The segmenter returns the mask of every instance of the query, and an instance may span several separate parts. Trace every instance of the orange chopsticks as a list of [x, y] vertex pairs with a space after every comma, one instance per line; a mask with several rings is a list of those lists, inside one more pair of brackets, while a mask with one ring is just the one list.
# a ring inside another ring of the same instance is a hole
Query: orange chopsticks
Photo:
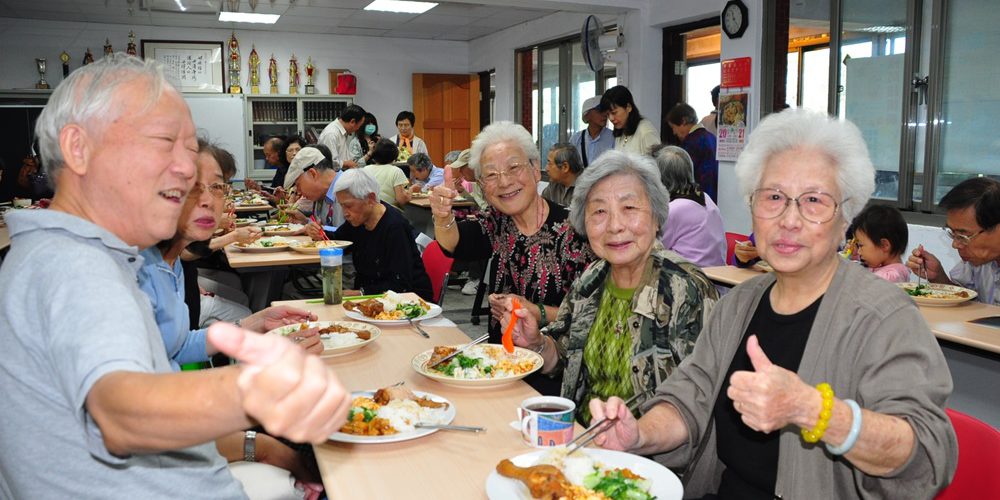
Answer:
[[318, 221], [315, 216], [316, 215], [311, 215], [310, 217], [311, 221], [317, 225], [319, 227], [321, 236], [323, 240], [329, 240], [329, 237], [327, 236], [323, 227]]

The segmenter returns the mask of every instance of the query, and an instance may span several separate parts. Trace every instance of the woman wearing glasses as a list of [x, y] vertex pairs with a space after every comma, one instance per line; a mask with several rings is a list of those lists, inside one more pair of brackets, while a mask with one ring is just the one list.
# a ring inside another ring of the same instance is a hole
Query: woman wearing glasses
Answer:
[[979, 177], [963, 181], [950, 190], [939, 202], [939, 206], [946, 210], [947, 224], [944, 230], [952, 242], [952, 247], [958, 251], [961, 261], [946, 275], [939, 259], [919, 245], [906, 263], [913, 271], [935, 283], [955, 284], [978, 291], [978, 301], [1000, 306], [1000, 182], [987, 177]]
[[590, 403], [594, 418], [617, 417], [613, 429], [596, 438], [600, 446], [643, 454], [665, 453], [662, 463], [683, 469], [686, 498], [930, 498], [952, 478], [957, 462], [957, 440], [943, 409], [953, 383], [938, 344], [913, 302], [896, 286], [839, 257], [836, 251], [849, 221], [862, 209], [874, 187], [874, 170], [859, 130], [850, 123], [794, 109], [765, 118], [751, 137], [735, 168], [738, 180], [749, 201], [758, 250], [776, 271], [749, 280], [725, 295], [716, 306], [693, 351], [643, 407], [644, 415], [637, 421], [618, 398]]
[[[577, 234], [567, 221], [568, 210], [542, 198], [537, 191], [540, 178], [540, 155], [529, 132], [519, 125], [504, 121], [488, 125], [472, 143], [469, 163], [490, 207], [477, 220], [456, 222], [451, 203], [457, 195], [451, 177], [453, 169], [445, 169], [445, 183], [435, 187], [429, 197], [434, 217], [435, 236], [442, 248], [462, 262], [493, 258], [493, 278], [490, 284], [490, 343], [500, 343], [499, 319], [510, 315], [512, 299], [527, 307], [541, 326], [554, 319], [558, 307], [573, 281], [594, 257], [586, 241]], [[537, 375], [528, 378], [530, 384], [544, 394], [559, 394], [559, 380]]]

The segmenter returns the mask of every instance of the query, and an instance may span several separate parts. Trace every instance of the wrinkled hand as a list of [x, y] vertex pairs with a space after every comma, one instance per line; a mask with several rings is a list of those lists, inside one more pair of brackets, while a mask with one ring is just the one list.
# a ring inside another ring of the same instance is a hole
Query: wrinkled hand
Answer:
[[[540, 332], [537, 321], [531, 313], [523, 307], [513, 312], [517, 319], [512, 332], [512, 338], [515, 345], [535, 350], [539, 348], [544, 339]], [[500, 320], [501, 332], [505, 332], [512, 319], [510, 315], [508, 315]]]
[[230, 324], [220, 322], [212, 325], [208, 331], [209, 342], [221, 352], [239, 361], [240, 372], [237, 381], [242, 400], [242, 407], [246, 414], [260, 423], [270, 434], [283, 436], [295, 442], [321, 444], [345, 423], [350, 403], [349, 394], [332, 370], [319, 357], [308, 354], [281, 336], [253, 334]]
[[[945, 275], [942, 264], [938, 258], [931, 253], [925, 250], [922, 245], [918, 245], [918, 247], [913, 250], [906, 263], [907, 267], [916, 274], [932, 282], [939, 282]], [[923, 275], [926, 270], [926, 276]]]
[[759, 257], [758, 249], [749, 241], [744, 244], [736, 244], [734, 247], [734, 255], [740, 262], [745, 263], [750, 261]]
[[412, 193], [418, 193], [422, 191], [422, 186], [418, 184], [414, 184], [409, 187], [409, 191]]
[[805, 411], [803, 407], [814, 401], [815, 390], [803, 382], [797, 374], [772, 363], [763, 352], [755, 335], [751, 335], [747, 341], [747, 352], [753, 367], [753, 371], [737, 371], [731, 376], [727, 396], [732, 400], [744, 423], [752, 429], [766, 433], [781, 429], [791, 423]]
[[638, 444], [639, 436], [639, 430], [638, 423], [623, 400], [617, 397], [612, 397], [605, 402], [595, 398], [590, 400], [589, 407], [592, 416], [591, 425], [604, 418], [616, 419], [611, 429], [607, 430], [596, 437], [593, 442], [604, 449], [624, 451], [634, 448]]
[[322, 227], [314, 221], [310, 221], [309, 223], [304, 226], [304, 230], [305, 234], [309, 236], [313, 241], [317, 241], [324, 240], [324, 231]]
[[287, 325], [311, 321], [315, 321], [317, 317], [314, 313], [284, 305], [272, 306], [257, 312], [247, 317], [240, 321], [241, 326], [246, 329], [260, 333], [266, 332], [279, 327]]
[[259, 227], [250, 225], [252, 226], [245, 226], [237, 228], [231, 232], [236, 242], [243, 244], [251, 243], [260, 238], [263, 233], [262, 229]]
[[[521, 296], [514, 294], [489, 294], [487, 297], [490, 307], [490, 311], [491, 315], [496, 321], [501, 322], [505, 317], [509, 319], [513, 306], [513, 299], [516, 298], [519, 304], [526, 308], [529, 313], [535, 318], [537, 323], [539, 318], [537, 308], [532, 305], [532, 302]], [[534, 310], [527, 307], [532, 306]]]
[[453, 216], [453, 200], [457, 197], [458, 193], [453, 187], [452, 169], [445, 169], [443, 183], [433, 188], [429, 196], [429, 200], [433, 216], [443, 221], [450, 221]]
[[248, 178], [244, 179], [244, 184], [246, 188], [251, 191], [259, 192], [261, 189], [259, 184], [255, 180]]

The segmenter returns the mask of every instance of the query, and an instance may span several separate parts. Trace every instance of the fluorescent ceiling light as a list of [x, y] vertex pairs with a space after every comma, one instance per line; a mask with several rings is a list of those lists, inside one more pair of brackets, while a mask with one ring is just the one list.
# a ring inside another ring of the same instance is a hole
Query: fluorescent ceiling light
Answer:
[[175, 0], [175, 2], [178, 7], [182, 12], [187, 11], [187, 9], [183, 4], [181, 0]]
[[219, 21], [226, 22], [256, 23], [275, 24], [281, 15], [276, 14], [245, 13], [241, 12], [228, 12], [224, 11], [219, 13]]
[[363, 10], [369, 10], [389, 12], [400, 13], [421, 14], [438, 5], [437, 3], [405, 0], [374, 0], [371, 4], [367, 5]]

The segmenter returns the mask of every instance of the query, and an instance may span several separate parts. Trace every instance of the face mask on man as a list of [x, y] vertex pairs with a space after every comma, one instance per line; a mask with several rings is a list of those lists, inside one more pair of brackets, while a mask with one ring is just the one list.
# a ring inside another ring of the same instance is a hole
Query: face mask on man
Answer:
[[367, 124], [369, 125], [366, 125], [364, 130], [366, 135], [373, 135], [376, 131], [376, 126], [372, 124]]

